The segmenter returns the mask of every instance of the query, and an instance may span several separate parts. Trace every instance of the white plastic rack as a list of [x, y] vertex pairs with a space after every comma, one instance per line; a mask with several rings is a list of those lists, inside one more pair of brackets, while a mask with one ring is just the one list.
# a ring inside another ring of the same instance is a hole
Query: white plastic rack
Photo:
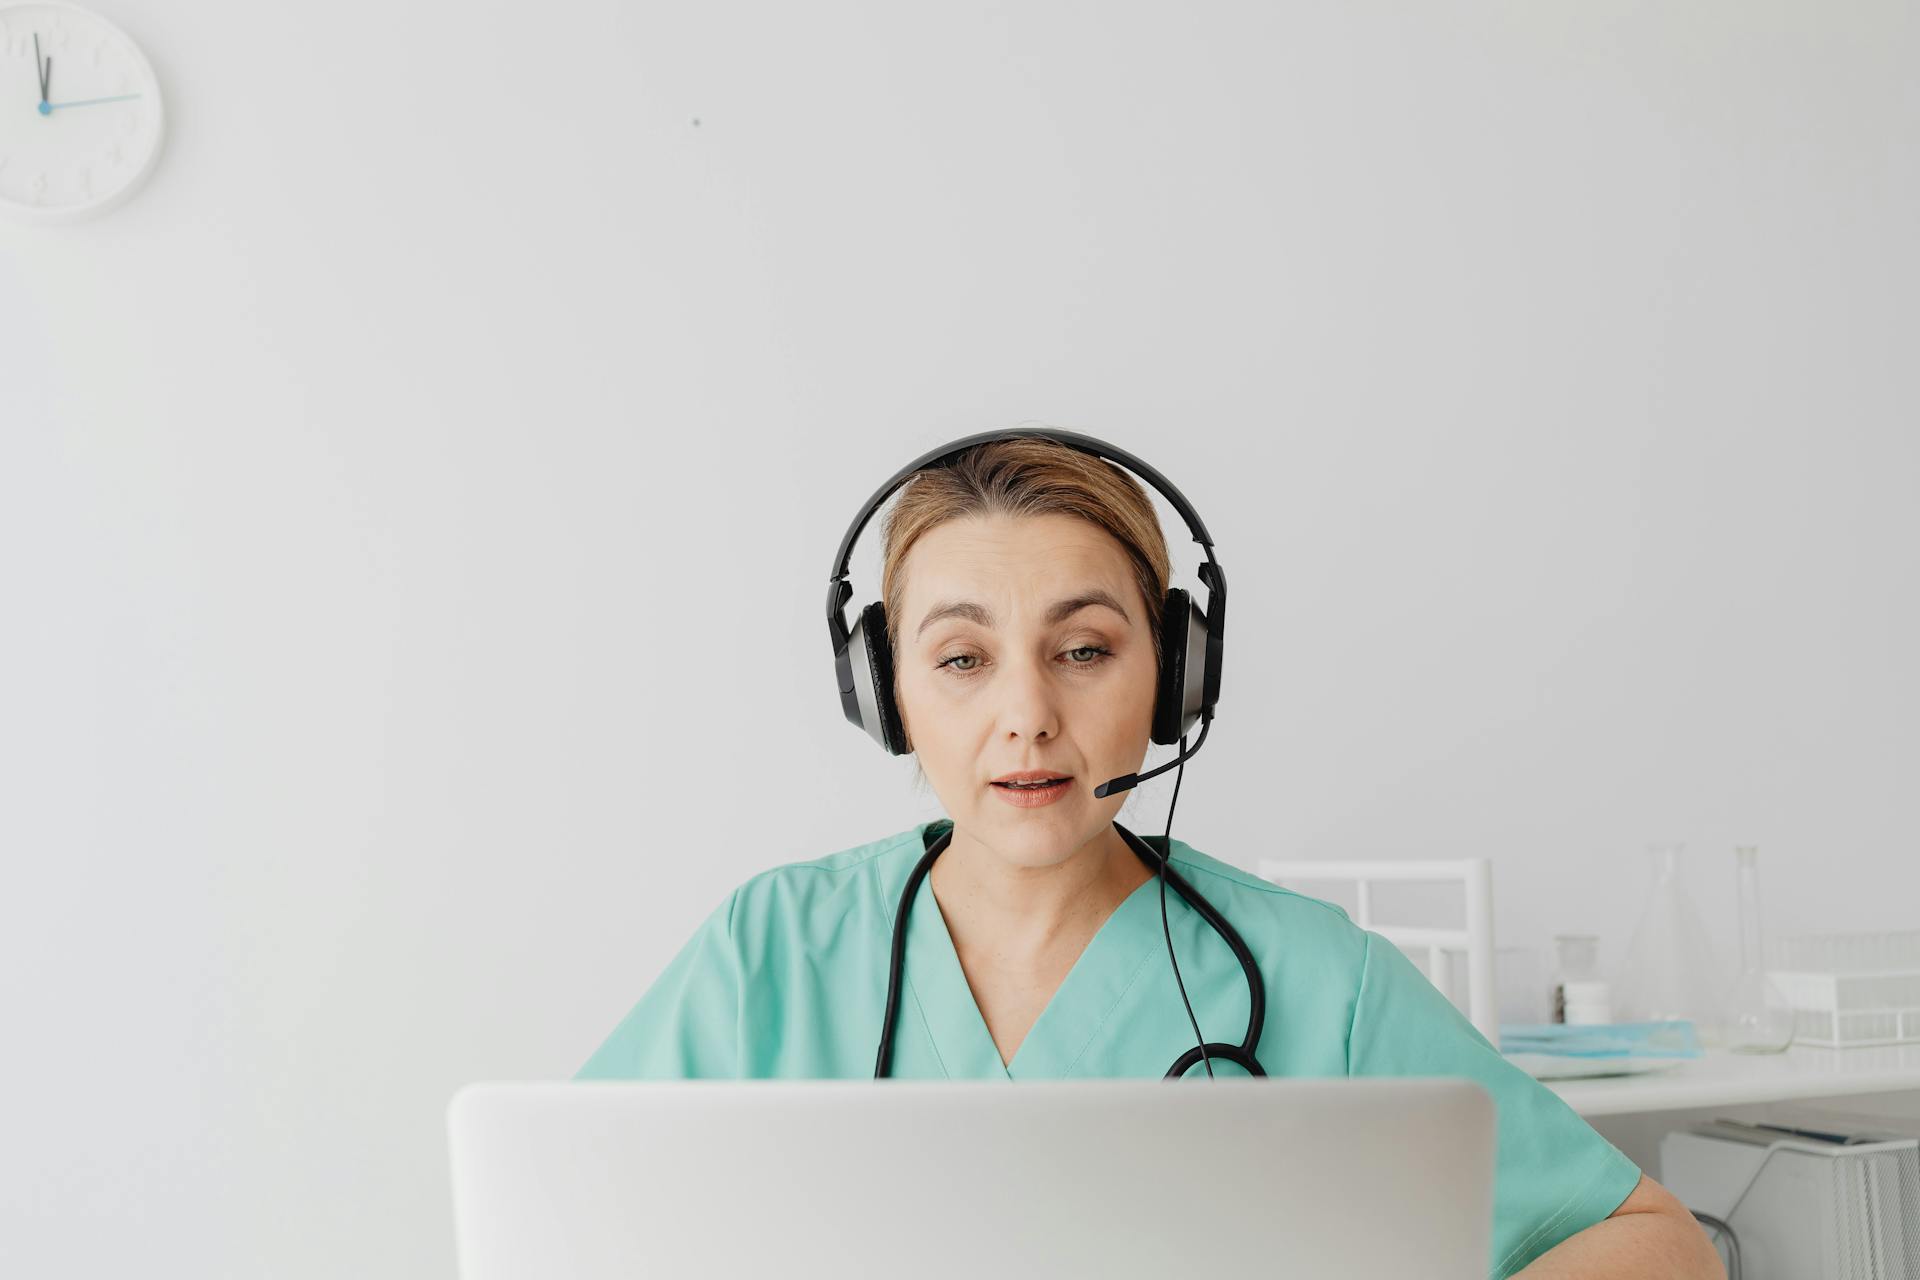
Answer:
[[1920, 1042], [1920, 930], [1873, 933], [1828, 933], [1782, 937], [1774, 942], [1769, 975], [1796, 1013], [1795, 1042], [1833, 1048], [1891, 1045]]

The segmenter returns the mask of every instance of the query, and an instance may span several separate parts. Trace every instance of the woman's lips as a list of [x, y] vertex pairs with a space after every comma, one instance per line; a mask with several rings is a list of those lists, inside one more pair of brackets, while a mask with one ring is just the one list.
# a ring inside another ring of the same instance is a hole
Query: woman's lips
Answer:
[[1010, 805], [1020, 808], [1037, 808], [1053, 803], [1065, 795], [1070, 788], [1072, 780], [1068, 778], [1043, 787], [1013, 787], [996, 783], [989, 783], [992, 790]]

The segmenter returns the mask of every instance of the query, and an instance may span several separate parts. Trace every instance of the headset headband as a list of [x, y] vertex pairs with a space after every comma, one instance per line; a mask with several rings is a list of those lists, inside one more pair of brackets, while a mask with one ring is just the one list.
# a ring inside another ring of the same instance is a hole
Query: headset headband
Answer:
[[[849, 634], [842, 608], [852, 596], [852, 587], [846, 580], [853, 547], [861, 531], [888, 496], [917, 472], [932, 465], [943, 464], [976, 445], [992, 440], [1038, 437], [1050, 439], [1118, 463], [1145, 479], [1168, 500], [1186, 523], [1196, 542], [1206, 549], [1209, 565], [1213, 562], [1212, 541], [1197, 512], [1180, 491], [1156, 469], [1125, 450], [1089, 435], [1055, 428], [1014, 428], [976, 433], [931, 450], [900, 469], [874, 492], [849, 526], [836, 552], [827, 599], [828, 626], [836, 644], [844, 646]], [[1201, 575], [1212, 591], [1215, 583], [1203, 564]]]

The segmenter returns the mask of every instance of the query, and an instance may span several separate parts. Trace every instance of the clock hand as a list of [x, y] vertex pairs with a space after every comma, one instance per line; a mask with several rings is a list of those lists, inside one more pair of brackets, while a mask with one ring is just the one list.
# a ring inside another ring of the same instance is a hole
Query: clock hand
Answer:
[[65, 108], [123, 101], [139, 98], [140, 94], [129, 94], [116, 96], [69, 102], [43, 104], [41, 109], [43, 113]]
[[37, 77], [39, 82], [40, 96], [43, 112], [48, 99], [50, 72], [50, 57], [42, 60], [37, 31], [34, 35]]

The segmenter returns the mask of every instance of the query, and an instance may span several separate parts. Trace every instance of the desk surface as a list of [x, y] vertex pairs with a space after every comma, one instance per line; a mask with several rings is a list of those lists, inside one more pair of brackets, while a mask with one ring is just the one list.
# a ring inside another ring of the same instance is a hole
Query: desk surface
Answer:
[[1701, 1058], [1642, 1075], [1544, 1082], [1583, 1117], [1920, 1089], [1920, 1043], [1868, 1048], [1836, 1049], [1797, 1045], [1782, 1054], [1746, 1055], [1707, 1049]]

